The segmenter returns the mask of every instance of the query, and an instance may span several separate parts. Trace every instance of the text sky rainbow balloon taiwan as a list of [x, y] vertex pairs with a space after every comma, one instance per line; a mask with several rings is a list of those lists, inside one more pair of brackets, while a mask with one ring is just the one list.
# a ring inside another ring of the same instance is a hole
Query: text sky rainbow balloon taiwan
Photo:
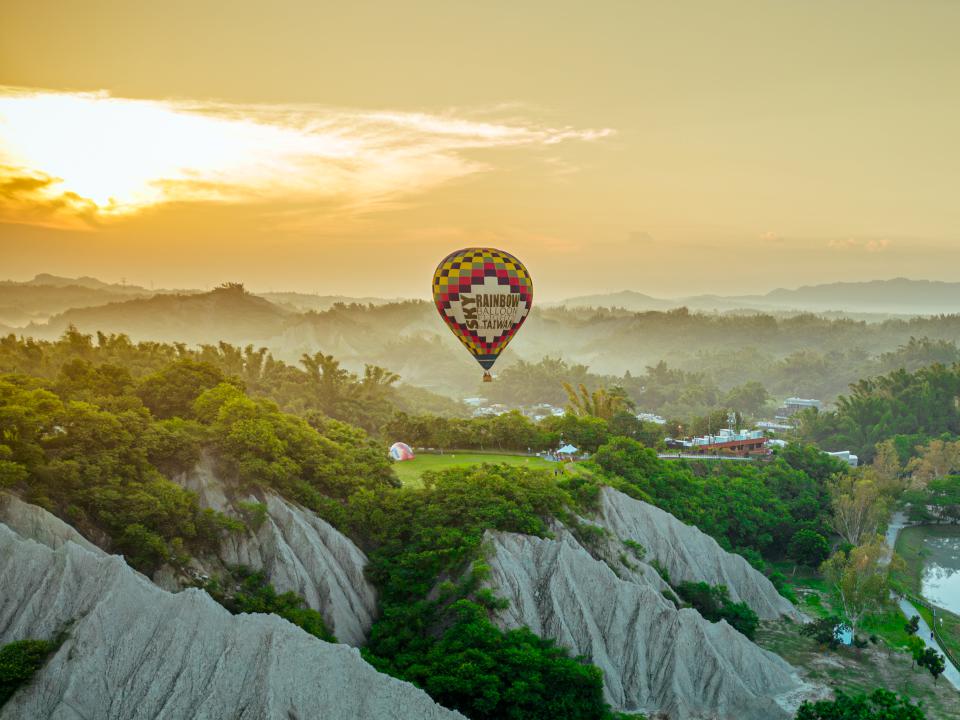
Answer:
[[[533, 287], [531, 278], [524, 265], [513, 255], [497, 249], [476, 247], [460, 250], [450, 254], [438, 265], [433, 278], [433, 295], [438, 311], [451, 330], [486, 371], [490, 369], [525, 320], [532, 305]], [[491, 380], [489, 372], [485, 372], [484, 381]]]

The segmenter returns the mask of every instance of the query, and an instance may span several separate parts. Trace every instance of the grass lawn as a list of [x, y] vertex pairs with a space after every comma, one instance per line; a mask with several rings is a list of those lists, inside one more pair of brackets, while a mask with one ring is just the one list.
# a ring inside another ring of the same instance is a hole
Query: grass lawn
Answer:
[[521, 465], [527, 467], [552, 470], [561, 467], [560, 463], [549, 462], [541, 458], [519, 455], [450, 451], [442, 455], [438, 454], [419, 454], [412, 460], [394, 463], [393, 467], [398, 477], [405, 486], [419, 487], [421, 483], [421, 477], [424, 472], [430, 470], [441, 470], [453, 467], [459, 467], [486, 463], [495, 464], [504, 463], [512, 465]]
[[757, 635], [757, 644], [776, 653], [801, 670], [808, 680], [831, 687], [835, 691], [842, 690], [849, 694], [870, 693], [879, 686], [911, 697], [914, 701], [923, 700], [927, 720], [945, 720], [958, 717], [959, 693], [941, 677], [935, 684], [928, 671], [914, 667], [909, 654], [895, 650], [885, 645], [870, 645], [862, 650], [850, 647], [842, 647], [835, 651], [820, 647], [812, 639], [799, 636], [799, 626], [792, 623], [762, 623]]
[[[842, 609], [833, 606], [832, 591], [827, 582], [815, 571], [802, 567], [793, 577], [788, 576], [798, 597], [798, 608], [812, 618], [825, 617], [832, 614], [842, 616]], [[872, 635], [876, 635], [884, 645], [892, 649], [905, 647], [909, 636], [904, 627], [907, 621], [897, 606], [892, 604], [878, 611], [867, 613], [861, 618], [856, 630], [858, 636], [865, 639]]]

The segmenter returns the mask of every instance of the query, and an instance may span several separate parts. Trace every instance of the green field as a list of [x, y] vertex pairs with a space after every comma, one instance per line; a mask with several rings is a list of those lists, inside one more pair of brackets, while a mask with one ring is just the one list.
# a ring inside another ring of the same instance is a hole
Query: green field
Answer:
[[503, 463], [552, 470], [559, 467], [559, 463], [549, 462], [541, 458], [518, 455], [451, 451], [444, 454], [419, 454], [412, 460], [394, 463], [393, 467], [398, 477], [405, 486], [419, 487], [421, 477], [424, 472], [430, 470], [441, 470], [452, 467], [458, 467], [486, 463]]

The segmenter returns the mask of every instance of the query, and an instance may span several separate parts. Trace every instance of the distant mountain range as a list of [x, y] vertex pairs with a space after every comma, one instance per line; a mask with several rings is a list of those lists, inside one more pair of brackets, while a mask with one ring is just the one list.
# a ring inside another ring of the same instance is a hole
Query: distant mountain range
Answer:
[[27, 282], [0, 281], [0, 324], [19, 327], [35, 322], [43, 322], [53, 315], [74, 308], [92, 307], [125, 299], [153, 296], [155, 292], [141, 287], [105, 283], [90, 277], [74, 278], [65, 278], [47, 274], [41, 274]]
[[960, 283], [896, 278], [863, 282], [842, 282], [801, 287], [796, 289], [779, 288], [762, 295], [725, 296], [721, 295], [698, 295], [672, 299], [660, 298], [629, 290], [613, 293], [574, 297], [555, 304], [571, 307], [617, 307], [636, 312], [668, 310], [679, 307], [708, 311], [752, 310], [765, 311], [798, 311], [856, 313], [871, 313], [887, 315], [927, 315], [945, 313], [960, 313]]
[[[141, 286], [106, 282], [87, 276], [72, 278], [42, 273], [27, 281], [0, 281], [0, 330], [21, 328], [31, 324], [44, 323], [55, 315], [72, 310], [103, 306], [123, 300], [172, 295], [184, 296], [205, 294], [205, 289], [149, 289]], [[323, 312], [338, 303], [372, 305], [381, 305], [397, 301], [393, 299], [373, 297], [351, 297], [340, 295], [324, 295], [294, 292], [269, 292], [258, 294], [288, 312]]]

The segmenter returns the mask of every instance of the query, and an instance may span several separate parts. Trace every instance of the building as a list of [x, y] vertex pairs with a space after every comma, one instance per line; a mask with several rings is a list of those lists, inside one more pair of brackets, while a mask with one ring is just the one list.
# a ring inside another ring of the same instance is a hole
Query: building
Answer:
[[685, 453], [696, 454], [719, 454], [734, 455], [743, 457], [765, 455], [769, 455], [768, 439], [762, 430], [738, 431], [723, 428], [718, 434], [679, 440], [668, 438], [666, 442], [668, 448], [680, 450]]
[[827, 452], [826, 454], [837, 458], [846, 463], [851, 467], [857, 467], [859, 459], [857, 455], [853, 454], [849, 451], [837, 451], [835, 452]]
[[794, 426], [789, 424], [772, 422], [770, 421], [757, 422], [756, 427], [759, 429], [774, 432], [787, 432], [793, 430]]
[[779, 421], [783, 421], [788, 419], [800, 411], [813, 408], [819, 411], [822, 409], [822, 402], [816, 399], [808, 399], [793, 397], [786, 399], [781, 407], [776, 411], [775, 420]]
[[660, 425], [665, 425], [668, 421], [661, 416], [652, 413], [642, 412], [637, 414], [637, 419], [644, 422], [648, 422]]

